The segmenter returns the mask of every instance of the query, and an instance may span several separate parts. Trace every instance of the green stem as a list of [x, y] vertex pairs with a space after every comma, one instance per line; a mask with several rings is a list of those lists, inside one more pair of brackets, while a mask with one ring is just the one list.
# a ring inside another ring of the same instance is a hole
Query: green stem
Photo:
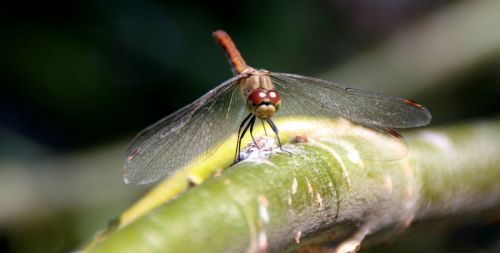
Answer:
[[264, 251], [271, 252], [291, 250], [308, 245], [334, 241], [339, 253], [358, 248], [362, 240], [370, 234], [371, 244], [383, 239], [371, 236], [389, 232], [396, 234], [404, 230], [414, 221], [424, 222], [440, 216], [449, 216], [487, 211], [500, 204], [499, 168], [500, 160], [500, 120], [479, 122], [450, 127], [419, 130], [407, 134], [410, 151], [408, 158], [396, 161], [360, 160], [350, 154], [351, 150], [326, 139], [286, 145], [293, 155], [275, 154], [268, 159], [247, 161], [237, 164], [222, 174], [186, 191], [176, 199], [151, 212], [112, 234], [104, 240], [86, 249], [86, 252], [255, 252]]

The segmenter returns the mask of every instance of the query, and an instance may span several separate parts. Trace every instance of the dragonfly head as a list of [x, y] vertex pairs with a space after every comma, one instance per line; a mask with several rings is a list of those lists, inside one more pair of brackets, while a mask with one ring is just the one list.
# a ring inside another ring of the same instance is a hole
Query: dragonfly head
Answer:
[[278, 91], [274, 90], [269, 90], [258, 88], [253, 91], [247, 98], [247, 109], [253, 114], [260, 119], [266, 120], [270, 118], [279, 110], [281, 103], [281, 97]]

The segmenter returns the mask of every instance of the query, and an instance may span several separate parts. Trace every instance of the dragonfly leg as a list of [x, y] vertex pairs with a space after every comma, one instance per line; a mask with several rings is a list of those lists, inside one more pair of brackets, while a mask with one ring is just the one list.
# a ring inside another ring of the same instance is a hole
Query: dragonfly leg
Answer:
[[282, 146], [281, 141], [279, 136], [279, 132], [278, 129], [274, 123], [271, 119], [268, 119], [267, 121], [271, 128], [275, 134], [278, 144], [279, 147], [281, 151], [286, 152], [290, 154], [291, 154], [290, 152], [283, 149]]
[[259, 149], [260, 151], [260, 148], [253, 135], [253, 129], [256, 118], [255, 116], [253, 117], [252, 118], [249, 123], [250, 125], [250, 130], [249, 132], [252, 139], [258, 150]]
[[268, 136], [266, 128], [263, 120], [261, 120], [261, 121], [265, 135], [266, 136]]
[[267, 120], [267, 121], [270, 126], [275, 134], [278, 144], [279, 148], [282, 150], [283, 150], [282, 147], [281, 142], [279, 137], [279, 133], [277, 128], [273, 121], [270, 119]]
[[[241, 134], [242, 129], [245, 125], [252, 115], [250, 112], [245, 118], [240, 125], [238, 132], [237, 139], [238, 137], [237, 143], [235, 155], [235, 163], [239, 161], [240, 159], [240, 153], [241, 139], [243, 138], [244, 134], [245, 133]], [[248, 128], [248, 127], [249, 126], [245, 127]]]
[[241, 159], [240, 155], [241, 149], [241, 144], [242, 140], [244, 137], [247, 131], [250, 127], [252, 124], [252, 120], [254, 123], [255, 119], [255, 116], [254, 116], [250, 118], [250, 119], [247, 123], [240, 136], [239, 135], [238, 146], [238, 156], [237, 154], [238, 160], [235, 162], [239, 162]]

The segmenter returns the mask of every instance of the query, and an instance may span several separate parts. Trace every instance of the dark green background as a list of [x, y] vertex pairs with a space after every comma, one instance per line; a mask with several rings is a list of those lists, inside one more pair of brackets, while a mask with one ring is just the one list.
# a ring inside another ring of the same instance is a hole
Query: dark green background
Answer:
[[[39, 160], [50, 165], [52, 158], [64, 159], [80, 152], [87, 152], [118, 143], [125, 149], [124, 141], [128, 140], [142, 128], [192, 101], [231, 76], [231, 71], [221, 51], [213, 41], [210, 33], [217, 29], [224, 29], [230, 33], [248, 63], [257, 68], [316, 76], [383, 43], [386, 38], [435, 12], [460, 1], [431, 0], [373, 1], [354, 0], [288, 1], [151, 1], [118, 0], [94, 1], [56, 1], [1, 3], [0, 8], [1, 28], [0, 53], [0, 160], [29, 163], [29, 169], [39, 176], [47, 174], [38, 165]], [[22, 216], [0, 216], [0, 252], [63, 252], [72, 249], [89, 237], [93, 231], [104, 226], [103, 221], [117, 214], [130, 203], [131, 199], [118, 201], [95, 213], [81, 211], [94, 206], [85, 204], [51, 209], [50, 214], [28, 209]], [[444, 124], [484, 117], [496, 117], [500, 109], [500, 55], [490, 55], [487, 61], [472, 67], [431, 91], [421, 90], [410, 96], [430, 108], [434, 115], [433, 124]], [[489, 230], [488, 235], [500, 233], [498, 227], [474, 227], [474, 236]], [[369, 89], [389, 92], [383, 86]], [[356, 83], [343, 83], [356, 88]], [[98, 220], [93, 223], [82, 225], [90, 220]], [[63, 170], [72, 170], [71, 165]]]

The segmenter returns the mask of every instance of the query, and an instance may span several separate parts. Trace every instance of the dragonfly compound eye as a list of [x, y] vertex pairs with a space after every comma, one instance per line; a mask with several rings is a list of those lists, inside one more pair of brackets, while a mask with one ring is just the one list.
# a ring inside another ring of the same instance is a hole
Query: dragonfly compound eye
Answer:
[[269, 98], [268, 100], [267, 97], [266, 91], [260, 88], [259, 88], [257, 89], [256, 89], [249, 95], [247, 99], [247, 103], [249, 103], [253, 105], [253, 106], [257, 106], [262, 103], [265, 102], [269, 102]]
[[268, 97], [270, 101], [276, 108], [276, 112], [279, 108], [281, 103], [281, 97], [278, 91], [274, 90], [268, 90], [266, 96], [267, 94], [267, 99]]

